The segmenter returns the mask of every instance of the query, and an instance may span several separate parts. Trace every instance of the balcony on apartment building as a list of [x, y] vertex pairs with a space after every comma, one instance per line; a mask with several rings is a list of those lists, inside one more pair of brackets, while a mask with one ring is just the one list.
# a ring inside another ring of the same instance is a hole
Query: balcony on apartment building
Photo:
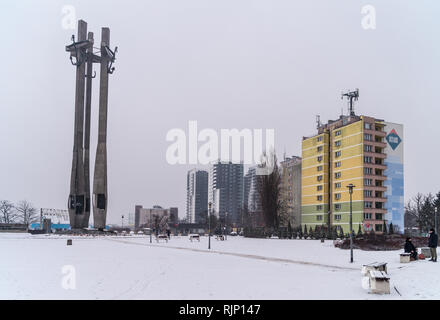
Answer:
[[378, 196], [373, 194], [371, 195], [364, 195], [364, 201], [368, 201], [372, 202], [376, 201], [385, 202], [387, 201], [387, 197], [382, 195]]
[[369, 141], [369, 143], [371, 143], [374, 149], [375, 148], [382, 148], [382, 149], [386, 147], [386, 142], [384, 142], [384, 140], [380, 137], [375, 137], [375, 140], [373, 141]]

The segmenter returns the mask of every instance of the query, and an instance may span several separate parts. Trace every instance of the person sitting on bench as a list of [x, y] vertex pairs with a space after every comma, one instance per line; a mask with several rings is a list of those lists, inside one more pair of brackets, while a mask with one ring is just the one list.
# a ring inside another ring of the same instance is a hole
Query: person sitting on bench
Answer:
[[412, 242], [412, 240], [409, 236], [408, 238], [407, 236], [404, 248], [404, 252], [406, 253], [410, 253], [411, 257], [411, 260], [417, 260], [418, 256], [418, 253], [416, 248]]

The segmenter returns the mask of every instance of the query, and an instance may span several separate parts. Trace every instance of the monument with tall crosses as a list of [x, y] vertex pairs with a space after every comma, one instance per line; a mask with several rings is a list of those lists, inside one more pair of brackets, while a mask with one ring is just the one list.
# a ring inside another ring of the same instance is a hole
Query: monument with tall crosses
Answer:
[[[101, 45], [98, 51], [94, 53], [94, 36], [92, 32], [87, 33], [87, 23], [79, 19], [77, 41], [72, 35], [72, 44], [66, 46], [66, 51], [70, 53], [70, 61], [76, 68], [76, 80], [73, 153], [69, 199], [68, 204], [70, 223], [72, 229], [81, 229], [89, 227], [90, 210], [93, 206], [93, 227], [100, 230], [105, 229], [108, 198], [107, 187], [107, 150], [106, 146], [107, 136], [108, 85], [109, 74], [113, 73], [114, 69], [113, 65], [117, 48], [113, 52], [110, 48], [110, 28], [102, 28], [101, 35]], [[98, 142], [95, 161], [92, 204], [91, 201], [89, 157], [90, 151], [90, 135], [92, 92], [92, 80], [97, 75], [93, 71], [93, 63], [100, 63], [99, 121], [98, 126]]]

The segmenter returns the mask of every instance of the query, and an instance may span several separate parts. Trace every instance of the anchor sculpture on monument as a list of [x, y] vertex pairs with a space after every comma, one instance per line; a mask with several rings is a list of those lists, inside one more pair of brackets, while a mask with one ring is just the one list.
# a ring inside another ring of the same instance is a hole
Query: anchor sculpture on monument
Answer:
[[[105, 27], [101, 31], [101, 48], [94, 48], [94, 36], [92, 32], [87, 33], [87, 23], [79, 19], [77, 41], [72, 35], [72, 44], [66, 46], [66, 51], [70, 53], [70, 61], [76, 68], [75, 116], [74, 125], [74, 137], [70, 192], [68, 202], [68, 207], [71, 229], [82, 229], [88, 227], [91, 205], [93, 209], [93, 227], [99, 230], [105, 229], [108, 199], [107, 186], [107, 149], [106, 145], [107, 131], [108, 89], [108, 75], [113, 73], [114, 69], [113, 65], [117, 50], [117, 46], [113, 52], [110, 48], [110, 29]], [[95, 160], [93, 187], [93, 198], [91, 204], [90, 176], [89, 161], [92, 90], [92, 79], [96, 77], [96, 72], [93, 72], [93, 63], [100, 64], [99, 120], [98, 127], [98, 142]], [[99, 49], [96, 53], [93, 49]]]

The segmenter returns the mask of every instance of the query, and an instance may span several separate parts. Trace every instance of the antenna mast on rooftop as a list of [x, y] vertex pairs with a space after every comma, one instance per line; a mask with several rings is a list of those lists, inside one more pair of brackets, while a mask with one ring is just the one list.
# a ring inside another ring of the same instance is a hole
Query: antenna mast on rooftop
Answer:
[[354, 116], [355, 114], [354, 109], [354, 105], [353, 101], [357, 101], [359, 97], [359, 90], [358, 88], [354, 91], [350, 91], [346, 93], [342, 93], [341, 98], [342, 99], [343, 99], [345, 95], [349, 101], [349, 114], [350, 116]]
[[320, 115], [316, 115], [316, 121], [318, 130], [319, 128], [319, 126], [320, 128], [322, 124], [320, 119]]

